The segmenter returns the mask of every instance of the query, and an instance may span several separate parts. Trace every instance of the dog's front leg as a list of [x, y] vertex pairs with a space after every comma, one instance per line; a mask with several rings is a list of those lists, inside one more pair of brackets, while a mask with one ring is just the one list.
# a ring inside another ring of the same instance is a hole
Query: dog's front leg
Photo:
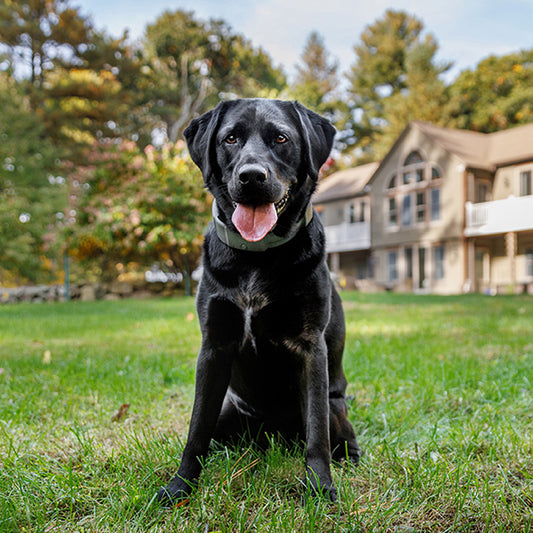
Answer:
[[305, 361], [300, 391], [302, 399], [306, 436], [306, 454], [305, 452], [307, 481], [312, 491], [317, 494], [326, 493], [332, 501], [336, 501], [336, 490], [333, 485], [331, 477], [331, 455], [329, 433], [328, 373], [326, 341], [321, 333], [317, 340], [315, 348], [311, 350]]
[[167, 487], [161, 489], [158, 494], [158, 500], [165, 504], [169, 504], [187, 498], [195, 485], [201, 472], [203, 459], [207, 454], [209, 446], [229, 383], [231, 374], [231, 357], [227, 352], [215, 350], [204, 343], [199, 353], [196, 370], [196, 377], [195, 396], [187, 443], [184, 450], [181, 463], [177, 473]]

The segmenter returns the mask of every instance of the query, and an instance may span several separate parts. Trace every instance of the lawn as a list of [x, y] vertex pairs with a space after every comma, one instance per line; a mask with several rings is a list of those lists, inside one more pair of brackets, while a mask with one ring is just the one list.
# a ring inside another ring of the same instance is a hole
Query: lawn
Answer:
[[187, 504], [167, 510], [155, 503], [153, 496], [177, 468], [193, 399], [194, 369], [200, 337], [192, 299], [20, 305], [0, 306], [0, 531], [51, 532], [162, 531], [221, 532], [269, 531], [276, 532], [386, 532], [459, 531], [516, 532], [533, 530], [533, 398], [533, 298], [525, 296], [467, 296], [449, 297], [344, 293], [343, 297], [347, 321], [345, 368], [353, 401], [349, 413], [365, 455], [357, 468], [334, 466], [333, 473], [340, 496], [337, 505], [305, 496], [303, 451], [286, 449], [276, 438], [264, 454], [249, 448], [217, 449], [207, 460], [199, 487]]

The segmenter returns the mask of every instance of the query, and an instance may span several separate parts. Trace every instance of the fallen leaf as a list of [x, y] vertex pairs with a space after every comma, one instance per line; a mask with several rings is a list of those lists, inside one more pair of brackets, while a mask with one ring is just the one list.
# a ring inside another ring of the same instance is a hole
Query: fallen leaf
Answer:
[[47, 365], [51, 363], [51, 351], [49, 350], [45, 350], [43, 354], [42, 361], [42, 363]]
[[190, 312], [186, 315], [186, 321], [188, 321], [189, 322], [194, 320], [194, 313]]
[[118, 410], [112, 415], [111, 419], [113, 422], [117, 422], [121, 420], [127, 415], [129, 408], [130, 404], [128, 403], [124, 403], [124, 404], [120, 406]]

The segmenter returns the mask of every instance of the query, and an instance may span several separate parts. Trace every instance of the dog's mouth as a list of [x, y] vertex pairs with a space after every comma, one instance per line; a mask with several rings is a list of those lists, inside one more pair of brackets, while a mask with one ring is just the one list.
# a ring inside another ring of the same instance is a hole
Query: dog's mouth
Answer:
[[256, 205], [243, 204], [234, 202], [235, 209], [232, 218], [232, 222], [244, 239], [251, 242], [257, 242], [264, 238], [274, 227], [280, 214], [283, 212], [287, 205], [290, 197], [290, 187], [278, 202]]

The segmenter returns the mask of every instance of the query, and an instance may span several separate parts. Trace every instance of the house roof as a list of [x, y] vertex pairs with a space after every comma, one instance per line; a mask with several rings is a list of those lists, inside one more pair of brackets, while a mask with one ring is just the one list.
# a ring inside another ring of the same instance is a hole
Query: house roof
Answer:
[[355, 167], [338, 171], [323, 179], [319, 183], [313, 199], [314, 203], [323, 203], [355, 196], [366, 193], [365, 188], [373, 174], [377, 169], [380, 163], [369, 163]]
[[533, 158], [533, 123], [488, 134], [456, 129], [445, 128], [414, 120], [411, 124], [419, 129], [431, 138], [443, 148], [461, 158], [468, 167], [483, 169], [494, 171], [497, 167]]
[[480, 168], [488, 170], [492, 168], [488, 158], [488, 143], [487, 134], [480, 133], [467, 130], [445, 128], [428, 123], [419, 121], [413, 121], [408, 126], [414, 127], [420, 130], [445, 150], [458, 156], [468, 166], [476, 168]]
[[[380, 167], [386, 162], [411, 129], [416, 128], [421, 131], [447, 152], [454, 154], [462, 160], [466, 167], [488, 170], [493, 173], [498, 167], [529, 160], [533, 160], [533, 123], [515, 127], [497, 132], [488, 134], [464, 130], [441, 127], [430, 123], [419, 121], [412, 121], [407, 126], [382, 161]], [[377, 169], [372, 177], [371, 183], [378, 171]]]
[[506, 164], [515, 163], [533, 159], [533, 123], [496, 132], [488, 135], [490, 138], [490, 144], [488, 156], [489, 160], [496, 166], [503, 166]]

